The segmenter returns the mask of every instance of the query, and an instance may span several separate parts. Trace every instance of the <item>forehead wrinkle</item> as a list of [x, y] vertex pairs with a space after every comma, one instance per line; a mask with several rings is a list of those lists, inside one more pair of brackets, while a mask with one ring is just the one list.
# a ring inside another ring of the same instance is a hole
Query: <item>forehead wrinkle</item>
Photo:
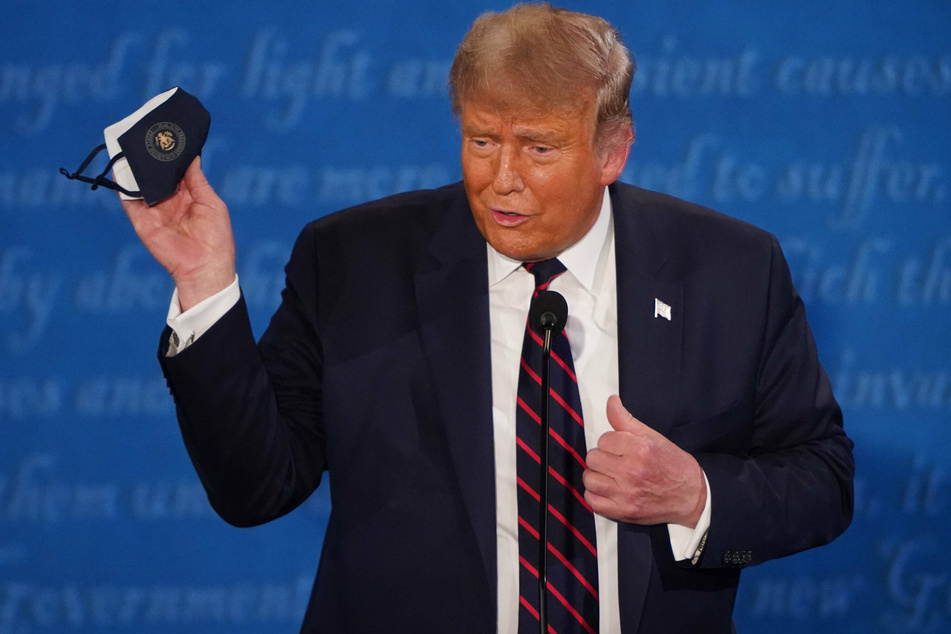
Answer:
[[[464, 107], [460, 123], [464, 131], [478, 131], [493, 132], [500, 128], [510, 128], [516, 136], [533, 138], [540, 137], [557, 137], [566, 136], [566, 131], [560, 128], [557, 123], [563, 123], [565, 128], [570, 128], [584, 117], [568, 112], [563, 114], [548, 112], [533, 108], [500, 108], [494, 104], [481, 104], [469, 102]], [[553, 126], [552, 121], [558, 122]]]

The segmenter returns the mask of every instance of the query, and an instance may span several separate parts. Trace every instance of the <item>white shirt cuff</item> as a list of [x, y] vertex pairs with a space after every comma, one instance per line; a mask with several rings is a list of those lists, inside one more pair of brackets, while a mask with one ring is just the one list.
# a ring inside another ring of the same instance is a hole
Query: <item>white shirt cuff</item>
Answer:
[[174, 290], [171, 300], [167, 317], [167, 323], [173, 332], [170, 338], [168, 350], [166, 356], [171, 357], [179, 353], [200, 337], [237, 303], [240, 298], [240, 288], [237, 274], [231, 285], [202, 301], [186, 311], [182, 312], [178, 295], [178, 288]]
[[704, 481], [706, 489], [706, 500], [704, 508], [695, 528], [674, 524], [667, 525], [672, 552], [676, 561], [691, 560], [694, 564], [700, 553], [705, 538], [710, 526], [711, 506], [712, 497], [709, 482], [704, 472]]

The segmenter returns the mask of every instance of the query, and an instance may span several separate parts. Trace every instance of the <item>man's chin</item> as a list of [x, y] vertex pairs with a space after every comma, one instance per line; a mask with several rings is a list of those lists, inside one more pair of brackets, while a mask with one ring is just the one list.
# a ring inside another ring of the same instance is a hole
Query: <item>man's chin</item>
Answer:
[[523, 242], [519, 242], [507, 240], [493, 240], [487, 240], [494, 249], [502, 255], [516, 261], [525, 262], [533, 262], [557, 257], [558, 253], [535, 244], [527, 244]]

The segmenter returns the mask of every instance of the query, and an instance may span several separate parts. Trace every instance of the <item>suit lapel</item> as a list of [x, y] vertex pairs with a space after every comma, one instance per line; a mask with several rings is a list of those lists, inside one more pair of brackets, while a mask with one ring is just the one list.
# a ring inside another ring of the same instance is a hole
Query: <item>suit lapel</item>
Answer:
[[446, 422], [447, 439], [462, 498], [470, 519], [483, 561], [494, 607], [497, 601], [495, 470], [492, 421], [491, 360], [486, 246], [474, 223], [464, 193], [448, 207], [430, 244], [430, 260], [416, 275], [416, 296], [420, 317], [420, 331], [426, 353], [432, 367], [436, 396], [442, 417]]
[[[611, 191], [615, 225], [618, 321], [619, 394], [625, 406], [639, 420], [666, 435], [671, 425], [671, 413], [676, 411], [681, 355], [684, 301], [682, 284], [664, 278], [670, 254], [666, 251], [664, 242], [651, 226], [644, 206], [635, 198], [636, 190], [612, 185]], [[635, 631], [640, 620], [651, 576], [652, 552], [649, 527], [618, 523], [619, 596], [637, 600], [621, 601], [621, 622], [624, 631]], [[655, 299], [669, 307], [670, 320], [655, 314]]]
[[[670, 255], [665, 239], [650, 225], [648, 212], [632, 193], [624, 189], [618, 196], [612, 187], [614, 205], [618, 306], [618, 330], [620, 395], [625, 405], [633, 415], [646, 424], [666, 435], [672, 423], [671, 415], [677, 411], [682, 340], [685, 305], [683, 287], [679, 280], [673, 279], [672, 267], [667, 265]], [[661, 303], [669, 308], [669, 320], [665, 317]], [[657, 305], [662, 313], [654, 316]]]

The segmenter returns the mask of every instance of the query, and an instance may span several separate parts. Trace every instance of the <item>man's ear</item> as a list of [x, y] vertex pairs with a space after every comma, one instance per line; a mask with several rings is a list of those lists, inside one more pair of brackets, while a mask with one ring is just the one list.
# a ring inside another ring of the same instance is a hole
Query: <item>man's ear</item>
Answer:
[[624, 127], [610, 134], [610, 136], [602, 141], [602, 169], [601, 184], [605, 186], [612, 184], [619, 178], [626, 164], [634, 137], [633, 129], [630, 125]]

